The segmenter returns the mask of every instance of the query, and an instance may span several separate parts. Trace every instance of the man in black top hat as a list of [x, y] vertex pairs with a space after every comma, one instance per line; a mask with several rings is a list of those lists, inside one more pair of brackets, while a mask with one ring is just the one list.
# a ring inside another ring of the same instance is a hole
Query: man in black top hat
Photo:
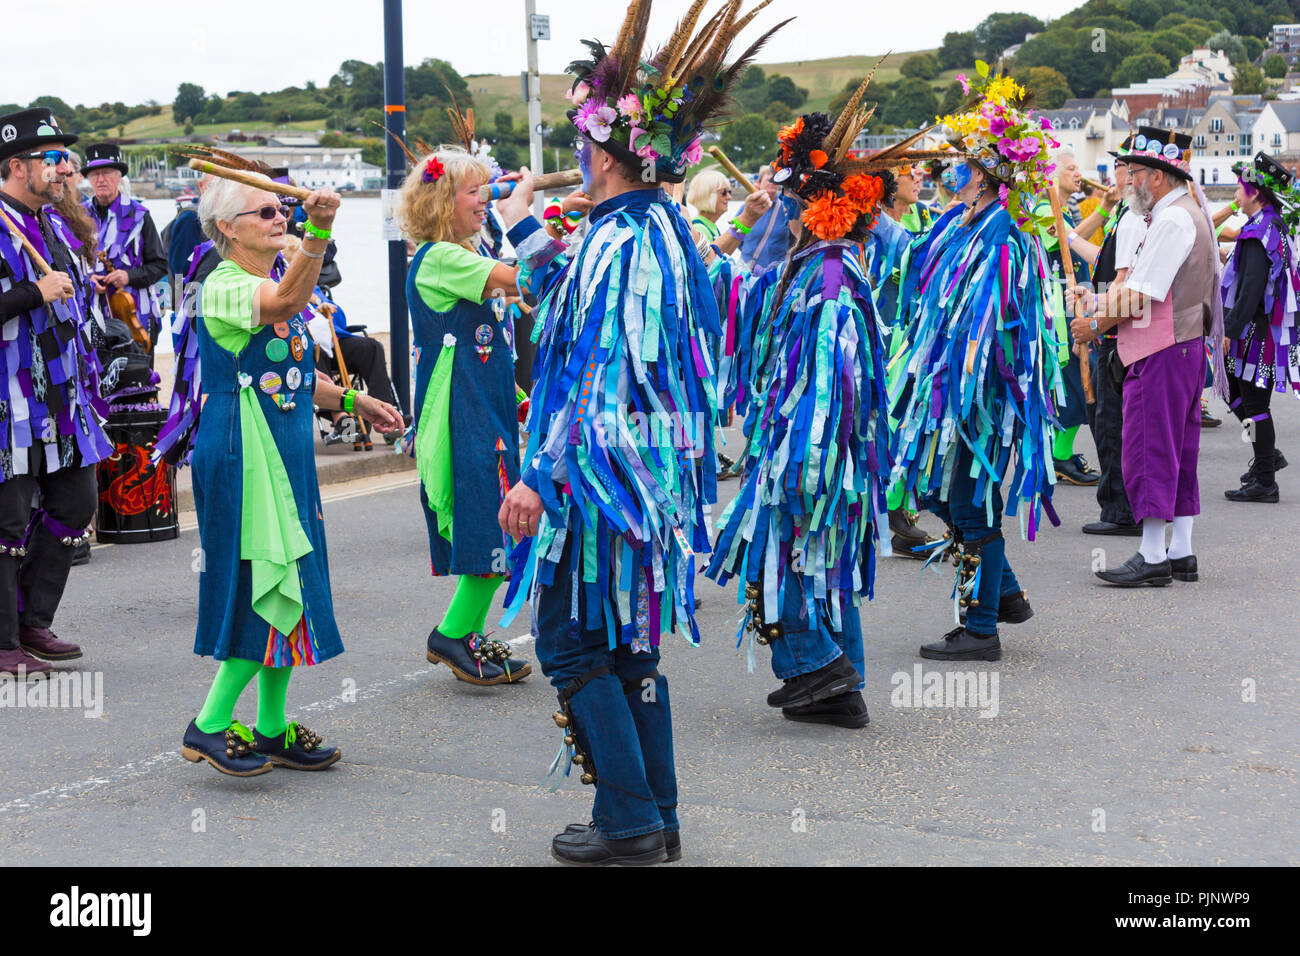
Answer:
[[93, 197], [84, 203], [99, 229], [99, 249], [106, 253], [112, 267], [92, 276], [96, 294], [102, 297], [100, 304], [103, 315], [110, 314], [107, 297], [117, 290], [125, 287], [135, 301], [137, 317], [153, 343], [160, 332], [163, 307], [155, 286], [168, 272], [167, 255], [152, 217], [142, 201], [121, 195], [121, 181], [128, 169], [117, 146], [108, 142], [88, 145], [82, 173], [92, 186]]
[[[97, 368], [86, 332], [89, 285], [73, 251], [78, 240], [50, 205], [62, 199], [65, 178], [73, 171], [66, 148], [78, 138], [63, 132], [48, 109], [30, 109], [0, 117], [0, 322], [5, 328], [0, 353], [0, 672], [32, 674], [50, 670], [50, 662], [82, 657], [79, 646], [55, 637], [50, 628], [65, 586], [76, 546], [85, 541], [98, 496], [94, 464], [112, 451], [93, 403], [98, 400]], [[47, 275], [37, 264], [37, 255], [54, 270]], [[39, 491], [40, 507], [33, 515], [33, 499]]]

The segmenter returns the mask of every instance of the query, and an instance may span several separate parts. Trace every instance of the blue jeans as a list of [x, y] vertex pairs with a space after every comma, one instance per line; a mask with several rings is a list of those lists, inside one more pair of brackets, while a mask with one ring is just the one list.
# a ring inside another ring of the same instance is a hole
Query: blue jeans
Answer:
[[951, 527], [955, 527], [965, 542], [978, 542], [996, 532], [996, 537], [981, 546], [980, 585], [975, 596], [979, 603], [968, 607], [966, 629], [977, 636], [997, 636], [997, 614], [1001, 596], [1018, 594], [1021, 588], [1005, 555], [1005, 541], [1001, 534], [1003, 503], [999, 485], [994, 487], [992, 496], [993, 522], [989, 523], [983, 503], [971, 503], [976, 481], [968, 473], [973, 459], [969, 450], [963, 444], [959, 449], [950, 489], [949, 502], [943, 503], [935, 497], [925, 501], [925, 507]]
[[[622, 839], [662, 830], [675, 831], [679, 828], [669, 692], [666, 678], [656, 670], [660, 659], [658, 647], [647, 653], [634, 653], [622, 642], [611, 652], [605, 629], [589, 630], [577, 625], [571, 630], [571, 544], [556, 567], [553, 587], [540, 587], [535, 604], [537, 628], [536, 653], [543, 672], [558, 691], [604, 667], [605, 672], [589, 679], [569, 698], [579, 750], [588, 755], [596, 777], [593, 817], [598, 831], [607, 838]], [[584, 607], [576, 615], [579, 623], [586, 619]], [[609, 611], [618, 616], [612, 600]], [[579, 588], [580, 604], [586, 589]]]
[[[772, 643], [772, 669], [777, 679], [786, 680], [818, 670], [845, 653], [860, 676], [865, 674], [864, 654], [859, 611], [849, 603], [841, 611], [842, 630], [834, 630], [824, 601], [814, 600], [815, 620], [810, 620], [803, 597], [803, 579], [798, 574], [788, 573], [785, 578], [786, 591], [782, 605], [781, 622], [784, 634]], [[858, 684], [859, 691], [865, 682]]]

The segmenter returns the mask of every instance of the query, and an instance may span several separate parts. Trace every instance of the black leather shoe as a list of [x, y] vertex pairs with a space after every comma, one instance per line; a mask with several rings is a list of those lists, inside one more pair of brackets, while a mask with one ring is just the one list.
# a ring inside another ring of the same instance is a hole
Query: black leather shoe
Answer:
[[854, 690], [861, 681], [861, 677], [845, 655], [841, 654], [828, 664], [817, 670], [785, 681], [782, 687], [767, 696], [768, 706], [781, 708], [803, 706]]
[[1100, 472], [1092, 470], [1086, 458], [1082, 454], [1077, 454], [1068, 459], [1062, 460], [1055, 460], [1056, 475], [1058, 479], [1077, 486], [1089, 486], [1096, 485], [1100, 480], [1101, 476]]
[[612, 839], [602, 836], [593, 825], [576, 832], [568, 829], [553, 838], [551, 851], [554, 858], [565, 864], [580, 866], [601, 866], [614, 865], [637, 866], [651, 865], [667, 861], [665, 833], [661, 830], [639, 836], [621, 839]]
[[1203, 401], [1201, 408], [1201, 420], [1200, 424], [1202, 428], [1211, 428], [1218, 427], [1222, 422], [1222, 420], [1212, 415], [1209, 411], [1207, 403]]
[[[681, 847], [680, 831], [670, 831], [664, 830], [663, 832], [666, 855], [666, 862], [679, 862], [682, 856]], [[592, 821], [585, 824], [570, 824], [565, 827], [564, 834], [578, 834], [595, 829], [595, 823]]]
[[291, 722], [283, 733], [272, 737], [264, 735], [253, 728], [254, 746], [257, 752], [264, 755], [274, 764], [298, 770], [312, 771], [325, 769], [341, 759], [341, 750], [336, 747], [321, 747], [322, 739], [316, 734], [297, 722]]
[[928, 558], [928, 552], [921, 552], [914, 550], [936, 540], [917, 526], [917, 516], [901, 508], [889, 512], [889, 525], [891, 533], [891, 548], [895, 556], [921, 560]]
[[1135, 523], [1131, 524], [1120, 524], [1102, 520], [1085, 524], [1082, 528], [1083, 533], [1096, 535], [1127, 536], [1140, 537], [1142, 533], [1141, 525]]
[[861, 693], [856, 690], [808, 705], [782, 708], [782, 715], [787, 719], [794, 721], [826, 724], [853, 729], [860, 728], [870, 723], [867, 707]]
[[81, 566], [89, 563], [91, 558], [91, 551], [89, 539], [74, 547], [73, 555], [72, 566]]
[[531, 666], [527, 661], [514, 658], [510, 647], [503, 642], [487, 639], [483, 634], [471, 633], [462, 639], [454, 640], [445, 636], [436, 627], [428, 637], [426, 657], [432, 664], [445, 663], [459, 679], [476, 685], [485, 686], [519, 681], [531, 674]]
[[[1288, 463], [1285, 457], [1280, 450], [1275, 449], [1273, 457], [1274, 459], [1273, 471], [1275, 473], [1287, 467]], [[1247, 471], [1240, 476], [1240, 483], [1243, 485], [1247, 484], [1256, 473], [1256, 459], [1252, 458], [1249, 463]]]
[[1001, 647], [999, 638], [995, 635], [988, 637], [981, 637], [973, 634], [961, 626], [945, 634], [941, 641], [921, 646], [919, 653], [922, 658], [936, 660], [973, 660], [996, 661], [1001, 659]]
[[1279, 491], [1276, 481], [1266, 485], [1253, 475], [1250, 481], [1238, 489], [1225, 491], [1225, 496], [1229, 501], [1275, 503], [1279, 502]]
[[199, 730], [195, 721], [191, 721], [184, 734], [182, 752], [184, 759], [193, 762], [206, 761], [218, 770], [229, 775], [244, 777], [259, 775], [271, 771], [274, 767], [267, 757], [256, 752], [252, 732], [236, 721], [225, 731], [208, 734]]
[[[1027, 598], [1027, 592], [1022, 590], [1013, 595], [1009, 594], [1000, 596], [997, 619], [997, 623], [1017, 624], [1023, 623], [1033, 617], [1034, 612]], [[967, 613], [964, 607], [960, 613], [960, 621], [964, 625], [966, 621]]]
[[1178, 580], [1188, 582], [1196, 582], [1198, 578], [1198, 569], [1195, 555], [1191, 555], [1177, 559], [1169, 558], [1172, 577]]
[[1119, 587], [1166, 586], [1172, 582], [1172, 571], [1169, 559], [1156, 564], [1147, 563], [1139, 551], [1117, 569], [1097, 571], [1095, 576], [1108, 583]]

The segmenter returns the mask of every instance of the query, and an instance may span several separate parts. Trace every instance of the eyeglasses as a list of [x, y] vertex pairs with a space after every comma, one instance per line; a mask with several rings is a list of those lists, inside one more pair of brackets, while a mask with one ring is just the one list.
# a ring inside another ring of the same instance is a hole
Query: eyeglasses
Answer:
[[30, 159], [42, 159], [46, 165], [57, 165], [62, 162], [66, 162], [70, 161], [70, 154], [65, 150], [48, 150], [25, 155], [23, 158]]
[[247, 215], [257, 214], [260, 219], [268, 221], [274, 220], [278, 215], [288, 219], [290, 214], [289, 206], [283, 204], [279, 205], [268, 204], [256, 209], [247, 211], [236, 214], [235, 218]]

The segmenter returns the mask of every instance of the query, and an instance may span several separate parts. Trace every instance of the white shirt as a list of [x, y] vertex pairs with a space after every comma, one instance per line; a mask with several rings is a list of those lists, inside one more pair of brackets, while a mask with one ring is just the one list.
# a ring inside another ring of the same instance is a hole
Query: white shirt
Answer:
[[1115, 230], [1115, 254], [1114, 267], [1116, 271], [1132, 267], [1135, 261], [1137, 251], [1147, 232], [1146, 221], [1130, 205]]
[[[1173, 279], [1192, 250], [1195, 240], [1195, 226], [1190, 214], [1184, 209], [1172, 205], [1181, 197], [1188, 194], [1187, 187], [1180, 185], [1161, 198], [1152, 209], [1150, 225], [1135, 254], [1134, 264], [1126, 282], [1127, 288], [1146, 295], [1155, 300], [1162, 301], [1168, 296]], [[1142, 223], [1142, 217], [1134, 211], [1136, 218]]]

